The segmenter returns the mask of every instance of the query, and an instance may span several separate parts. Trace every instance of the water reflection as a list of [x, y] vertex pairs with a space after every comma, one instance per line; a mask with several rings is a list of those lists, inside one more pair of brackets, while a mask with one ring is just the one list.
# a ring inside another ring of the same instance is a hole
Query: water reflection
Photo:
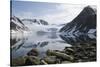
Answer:
[[67, 47], [71, 47], [73, 43], [85, 43], [83, 42], [87, 43], [85, 42], [89, 43], [92, 42], [96, 42], [96, 36], [94, 34], [76, 35], [75, 34], [66, 36], [59, 35], [58, 33], [51, 33], [47, 34], [46, 32], [45, 36], [42, 32], [42, 35], [40, 34], [41, 35], [37, 34], [30, 34], [32, 33], [28, 34], [20, 35], [12, 34], [11, 41], [12, 42], [11, 45], [12, 52], [11, 50], [12, 54], [12, 58], [15, 58], [20, 56], [24, 56], [33, 48], [37, 48], [39, 51], [40, 55], [38, 56], [42, 57], [45, 56], [45, 52], [49, 49], [54, 50], [63, 50], [67, 45]]
[[47, 45], [48, 45], [49, 42], [47, 41], [43, 41], [45, 42], [40, 42], [33, 44], [32, 43], [29, 45], [24, 45], [21, 47], [26, 48], [32, 48], [33, 47], [34, 48], [39, 47], [37, 46], [43, 47]]
[[96, 42], [96, 35], [92, 34], [75, 34], [71, 35], [67, 35], [69, 36], [61, 35], [59, 36], [68, 43], [70, 44], [81, 43], [85, 43]]

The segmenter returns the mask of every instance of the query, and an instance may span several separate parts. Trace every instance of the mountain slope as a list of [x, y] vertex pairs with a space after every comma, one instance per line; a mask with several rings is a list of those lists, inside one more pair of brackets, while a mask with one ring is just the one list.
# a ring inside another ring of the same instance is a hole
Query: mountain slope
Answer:
[[48, 25], [48, 22], [45, 21], [41, 19], [23, 19], [21, 20], [25, 23], [26, 22], [27, 24], [27, 22], [31, 24], [35, 24], [42, 25]]
[[[60, 29], [60, 32], [62, 32], [66, 34], [70, 34], [79, 33], [95, 33], [96, 31], [96, 11], [89, 6], [86, 7], [82, 10], [78, 16], [69, 23], [64, 26], [64, 27]], [[88, 32], [91, 31], [93, 32]]]
[[22, 32], [30, 30], [28, 28], [28, 27], [25, 26], [21, 20], [17, 17], [14, 16], [10, 18], [10, 27], [11, 33]]

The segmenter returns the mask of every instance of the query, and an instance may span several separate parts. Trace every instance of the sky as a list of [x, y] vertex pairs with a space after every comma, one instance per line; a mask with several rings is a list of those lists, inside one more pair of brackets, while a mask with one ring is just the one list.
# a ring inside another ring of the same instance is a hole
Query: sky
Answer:
[[12, 15], [15, 16], [19, 17], [21, 19], [27, 18], [30, 19], [42, 19], [46, 21], [50, 24], [60, 24], [67, 23], [73, 20], [83, 9], [86, 5], [76, 5], [68, 4], [58, 3], [54, 3], [40, 2], [25, 1], [17, 1], [13, 0], [12, 3]]

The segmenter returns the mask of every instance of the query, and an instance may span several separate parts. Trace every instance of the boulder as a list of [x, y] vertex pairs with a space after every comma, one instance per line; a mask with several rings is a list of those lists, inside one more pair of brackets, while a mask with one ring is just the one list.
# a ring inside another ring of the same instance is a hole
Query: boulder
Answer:
[[48, 56], [55, 56], [59, 58], [62, 58], [64, 60], [68, 60], [72, 61], [74, 58], [71, 56], [64, 53], [58, 52], [52, 50], [48, 50], [47, 53]]
[[15, 59], [12, 59], [11, 64], [11, 66], [23, 66], [25, 63], [25, 58], [23, 57], [19, 57]]
[[44, 57], [44, 61], [45, 61], [49, 64], [56, 64], [56, 56], [46, 56], [48, 57]]
[[73, 62], [67, 61], [63, 61], [62, 64], [71, 63]]
[[66, 47], [64, 50], [66, 54], [73, 55], [75, 52], [76, 51], [72, 48], [74, 47]]
[[37, 49], [34, 48], [28, 52], [27, 55], [30, 56], [38, 56], [38, 54], [39, 54]]
[[46, 61], [42, 60], [41, 59], [41, 64], [46, 65], [48, 64]]
[[26, 56], [25, 66], [26, 65], [40, 65], [41, 63], [40, 58], [35, 56]]

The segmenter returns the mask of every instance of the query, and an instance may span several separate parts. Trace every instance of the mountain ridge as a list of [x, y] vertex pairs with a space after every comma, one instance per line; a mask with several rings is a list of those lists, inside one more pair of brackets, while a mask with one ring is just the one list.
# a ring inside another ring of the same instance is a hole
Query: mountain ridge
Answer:
[[93, 10], [95, 9], [93, 9], [89, 6], [86, 7], [82, 10], [78, 16], [69, 23], [65, 25], [65, 26], [61, 28], [59, 32], [73, 33], [88, 33], [89, 30], [93, 30], [93, 28], [96, 32], [96, 12]]

